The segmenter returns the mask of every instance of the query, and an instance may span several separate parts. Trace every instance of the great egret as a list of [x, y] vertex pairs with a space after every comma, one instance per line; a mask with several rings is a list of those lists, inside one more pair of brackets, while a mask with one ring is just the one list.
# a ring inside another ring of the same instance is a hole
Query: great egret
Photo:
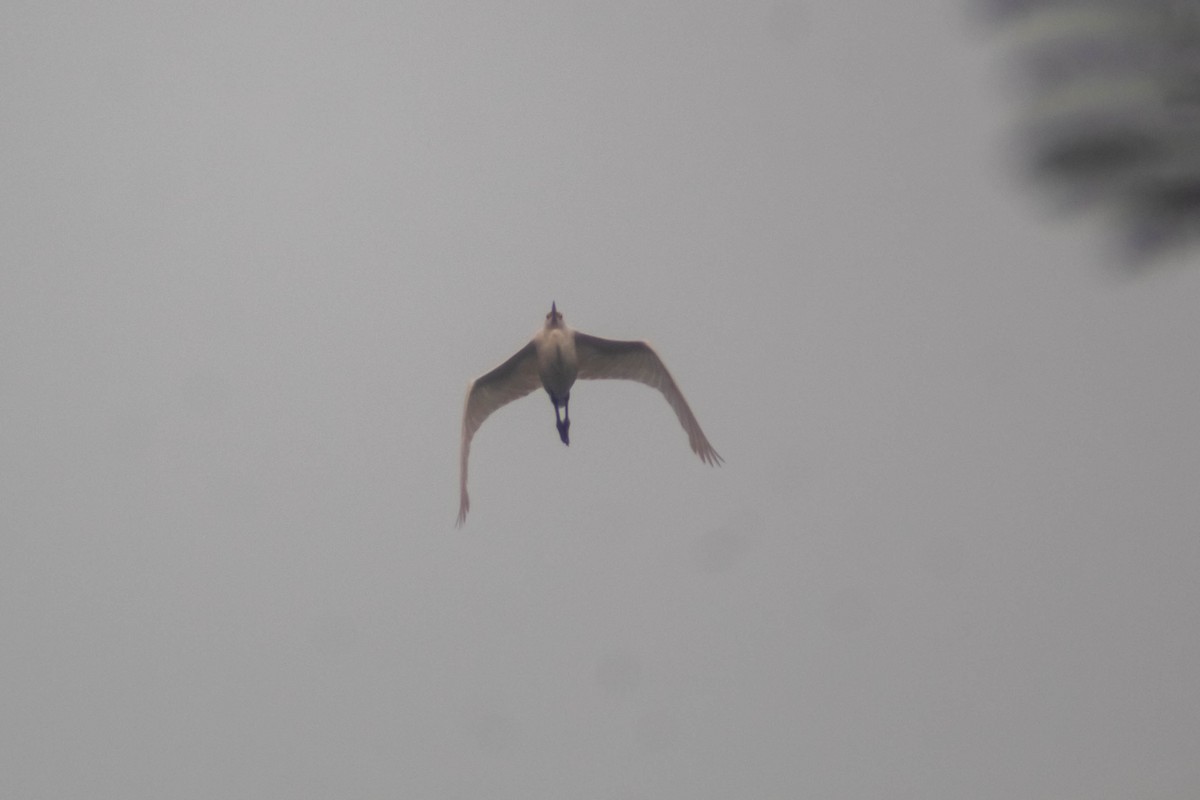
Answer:
[[460, 508], [456, 525], [464, 524], [469, 507], [467, 480], [470, 445], [473, 436], [488, 416], [501, 407], [534, 391], [539, 385], [545, 388], [555, 409], [556, 425], [562, 442], [568, 446], [570, 423], [568, 409], [570, 390], [576, 379], [624, 379], [638, 381], [660, 391], [675, 412], [688, 437], [691, 448], [707, 465], [719, 465], [723, 460], [708, 441], [684, 397], [657, 353], [645, 341], [623, 341], [604, 339], [575, 331], [566, 325], [553, 302], [544, 325], [525, 346], [499, 366], [469, 383], [467, 390], [462, 425], [460, 473]]

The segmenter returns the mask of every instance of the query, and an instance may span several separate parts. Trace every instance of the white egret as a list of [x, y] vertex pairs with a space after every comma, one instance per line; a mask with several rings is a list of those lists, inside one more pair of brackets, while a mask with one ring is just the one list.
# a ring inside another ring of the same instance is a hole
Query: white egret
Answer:
[[570, 390], [576, 379], [624, 379], [638, 381], [660, 391], [674, 411], [688, 436], [691, 449], [708, 465], [718, 465], [723, 460], [709, 443], [684, 397], [657, 353], [645, 341], [621, 341], [605, 339], [575, 331], [566, 325], [553, 302], [543, 328], [537, 331], [529, 343], [495, 369], [470, 382], [467, 389], [463, 415], [460, 464], [460, 508], [456, 525], [462, 526], [469, 509], [467, 485], [468, 463], [471, 440], [486, 418], [499, 408], [534, 391], [539, 385], [546, 389], [555, 410], [556, 424], [562, 443], [569, 445], [569, 421], [568, 406]]

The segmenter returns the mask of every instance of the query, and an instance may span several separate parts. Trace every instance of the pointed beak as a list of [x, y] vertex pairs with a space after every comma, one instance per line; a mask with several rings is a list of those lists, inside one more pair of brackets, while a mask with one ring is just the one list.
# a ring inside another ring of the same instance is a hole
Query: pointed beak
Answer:
[[557, 315], [556, 304], [553, 300], [552, 303], [552, 315]]

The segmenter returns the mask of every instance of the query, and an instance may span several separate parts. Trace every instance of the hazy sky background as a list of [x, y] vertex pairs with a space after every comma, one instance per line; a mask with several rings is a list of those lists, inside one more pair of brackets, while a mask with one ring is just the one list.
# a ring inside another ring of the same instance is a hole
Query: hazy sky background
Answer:
[[[961, 2], [604, 2], [248, 4], [6, 3], [0, 13], [0, 409], [0, 796], [16, 798], [1079, 798], [1195, 798], [1200, 791], [1200, 378], [1200, 273], [1193, 253], [1137, 274], [1115, 268], [1102, 217], [1051, 223], [1015, 172], [1006, 142], [1016, 117], [1002, 40]], [[560, 444], [544, 393], [502, 409], [482, 428], [472, 448], [472, 516], [456, 532], [458, 435], [465, 383], [510, 355], [540, 325], [552, 299], [582, 331], [655, 342], [726, 465], [702, 466], [662, 398], [637, 384], [581, 383], [572, 395], [572, 447]]]

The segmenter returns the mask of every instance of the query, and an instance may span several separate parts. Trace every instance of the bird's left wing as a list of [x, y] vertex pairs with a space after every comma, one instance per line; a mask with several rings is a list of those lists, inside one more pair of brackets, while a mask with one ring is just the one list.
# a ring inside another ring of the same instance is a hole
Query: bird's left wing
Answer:
[[676, 414], [689, 439], [690, 448], [707, 464], [718, 466], [723, 460], [708, 441], [684, 397], [661, 359], [647, 342], [610, 340], [577, 332], [574, 337], [579, 366], [577, 378], [582, 379], [624, 379], [637, 381], [660, 391]]
[[469, 509], [469, 498], [467, 488], [468, 460], [471, 440], [486, 418], [499, 408], [532, 392], [541, 384], [537, 369], [536, 348], [532, 340], [501, 365], [471, 382], [467, 389], [462, 424], [460, 464], [460, 509], [457, 521], [458, 526], [462, 525]]

